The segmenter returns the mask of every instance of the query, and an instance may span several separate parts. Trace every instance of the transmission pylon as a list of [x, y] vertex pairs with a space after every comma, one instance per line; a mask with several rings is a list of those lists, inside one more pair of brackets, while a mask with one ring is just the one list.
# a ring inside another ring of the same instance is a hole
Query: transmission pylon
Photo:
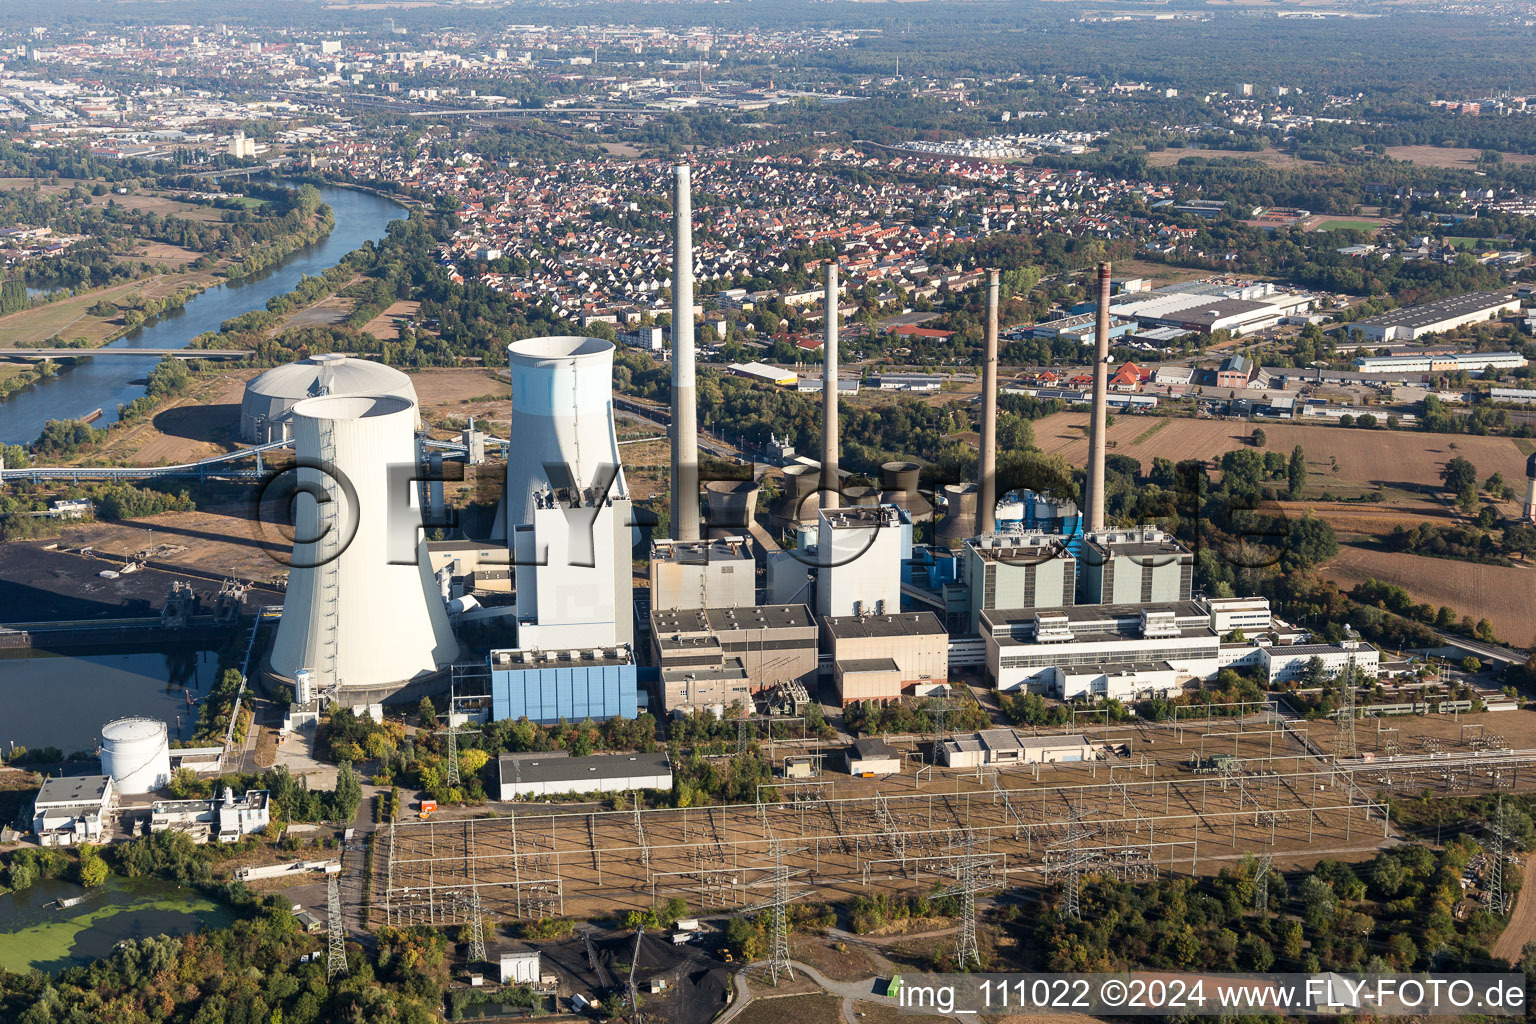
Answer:
[[1509, 837], [1506, 831], [1503, 802], [1501, 797], [1496, 806], [1494, 819], [1487, 827], [1487, 839], [1484, 843], [1488, 862], [1483, 898], [1485, 904], [1492, 913], [1501, 914], [1505, 913], [1505, 895], [1503, 889], [1503, 865], [1505, 844]]
[[348, 970], [345, 950], [345, 937], [339, 881], [339, 874], [328, 875], [327, 892], [328, 939], [327, 981]]
[[954, 860], [955, 884], [934, 894], [936, 896], [958, 896], [961, 904], [955, 950], [956, 966], [962, 970], [981, 967], [977, 935], [978, 927], [977, 897], [980, 891], [994, 887], [1000, 880], [991, 869], [993, 863], [991, 857], [979, 848], [989, 839], [966, 829], [961, 837], [955, 840], [949, 848]]
[[776, 986], [781, 975], [794, 979], [788, 936], [789, 927], [787, 909], [792, 903], [805, 897], [809, 893], [792, 891], [791, 880], [802, 871], [790, 869], [785, 858], [802, 850], [786, 848], [782, 840], [775, 839], [770, 843], [772, 896], [768, 901], [746, 908], [745, 912], [767, 911], [769, 915], [769, 954], [766, 967], [771, 983]]
[[1355, 696], [1356, 674], [1354, 655], [1351, 655], [1348, 662], [1340, 676], [1341, 690], [1341, 704], [1338, 712], [1336, 741], [1334, 754], [1335, 760], [1347, 758], [1353, 759], [1357, 756], [1356, 734], [1355, 730], [1356, 704]]
[[449, 721], [447, 733], [447, 767], [446, 784], [451, 787], [461, 787], [457, 738], [457, 731], [453, 722], [452, 706], [450, 702]]
[[470, 964], [484, 963], [488, 959], [486, 950], [484, 934], [484, 917], [475, 872], [475, 848], [474, 821], [470, 820], [467, 826], [465, 850], [470, 887], [467, 900], [469, 917], [468, 953]]
[[1266, 852], [1259, 861], [1254, 876], [1255, 889], [1254, 894], [1254, 904], [1255, 910], [1261, 913], [1267, 913], [1269, 906], [1269, 894], [1270, 876], [1272, 872], [1272, 855]]

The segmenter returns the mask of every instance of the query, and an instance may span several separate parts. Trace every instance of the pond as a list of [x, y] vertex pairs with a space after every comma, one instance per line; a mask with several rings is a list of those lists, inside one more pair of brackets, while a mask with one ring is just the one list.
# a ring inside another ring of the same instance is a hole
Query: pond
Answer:
[[90, 891], [84, 903], [62, 910], [49, 906], [58, 900], [88, 893], [77, 884], [56, 880], [41, 881], [21, 892], [0, 894], [0, 969], [17, 973], [34, 967], [50, 974], [107, 956], [120, 941], [164, 934], [181, 936], [205, 929], [228, 927], [238, 917], [231, 909], [202, 895], [196, 890], [156, 879], [111, 877], [100, 890]]

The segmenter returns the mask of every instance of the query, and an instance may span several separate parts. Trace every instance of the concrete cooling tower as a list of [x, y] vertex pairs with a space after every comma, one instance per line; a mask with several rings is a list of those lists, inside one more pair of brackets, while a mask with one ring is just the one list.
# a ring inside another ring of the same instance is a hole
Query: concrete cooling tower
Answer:
[[167, 726], [165, 722], [145, 717], [132, 717], [113, 721], [103, 726], [100, 759], [103, 774], [110, 775], [119, 794], [142, 795], [170, 784], [171, 776]]
[[[632, 641], [630, 508], [613, 421], [612, 384], [613, 345], [601, 339], [560, 336], [526, 339], [508, 345], [513, 405], [506, 481], [506, 535], [513, 555], [519, 648], [552, 650], [611, 646]], [[616, 473], [605, 490], [605, 473]]]
[[411, 379], [399, 370], [381, 363], [336, 353], [324, 353], [268, 370], [248, 381], [242, 398], [240, 433], [243, 441], [256, 445], [292, 438], [291, 417], [293, 405], [308, 398], [341, 394], [396, 395], [415, 403], [417, 399]]
[[[415, 404], [398, 396], [336, 396], [306, 399], [293, 407], [293, 428], [301, 493], [294, 495], [294, 548], [287, 592], [270, 659], [272, 672], [289, 681], [302, 669], [310, 669], [317, 689], [336, 687], [345, 703], [362, 703], [402, 697], [407, 684], [447, 666], [458, 654], [443, 602], [437, 597], [422, 544], [416, 544], [416, 564], [390, 564], [391, 557], [401, 561], [400, 538], [419, 539], [420, 516], [414, 487], [391, 496], [389, 466], [416, 464]], [[334, 474], [305, 466], [334, 466]]]
[[[620, 466], [613, 416], [612, 389], [613, 344], [600, 339], [566, 336], [525, 339], [508, 345], [511, 376], [512, 410], [506, 484], [506, 511], [509, 538], [513, 527], [531, 522], [537, 492], [575, 488], [578, 492], [595, 485], [601, 464]], [[614, 496], [628, 496], [621, 470], [609, 493]], [[560, 467], [552, 479], [545, 470], [548, 465]]]

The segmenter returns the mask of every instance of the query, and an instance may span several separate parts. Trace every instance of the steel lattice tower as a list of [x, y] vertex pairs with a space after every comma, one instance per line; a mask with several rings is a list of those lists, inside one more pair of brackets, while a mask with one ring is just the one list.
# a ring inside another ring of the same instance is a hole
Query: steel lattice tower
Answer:
[[338, 874], [328, 875], [327, 893], [328, 937], [327, 981], [348, 970], [345, 950], [345, 936]]
[[1352, 654], [1340, 677], [1341, 685], [1341, 705], [1338, 712], [1337, 727], [1337, 737], [1334, 754], [1335, 760], [1343, 758], [1356, 758], [1357, 751], [1355, 725], [1356, 709], [1355, 693], [1356, 675], [1354, 658]]
[[1487, 881], [1484, 888], [1483, 901], [1491, 913], [1503, 914], [1505, 910], [1505, 897], [1503, 889], [1503, 864], [1506, 836], [1503, 801], [1501, 797], [1496, 807], [1494, 819], [1487, 827], [1486, 854], [1488, 858]]
[[1261, 913], [1267, 913], [1269, 906], [1269, 884], [1272, 871], [1272, 855], [1266, 852], [1258, 863], [1255, 873], [1255, 881], [1254, 904], [1255, 910]]

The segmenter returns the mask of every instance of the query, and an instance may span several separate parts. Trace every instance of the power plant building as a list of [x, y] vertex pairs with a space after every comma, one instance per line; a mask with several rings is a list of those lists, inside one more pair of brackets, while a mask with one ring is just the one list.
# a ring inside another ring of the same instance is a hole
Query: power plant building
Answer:
[[513, 402], [505, 497], [506, 533], [513, 557], [519, 648], [555, 650], [630, 644], [634, 638], [629, 607], [631, 505], [621, 466], [613, 419], [612, 384], [613, 344], [597, 338], [543, 337], [513, 342], [508, 346]]
[[900, 610], [900, 564], [911, 551], [911, 526], [895, 505], [877, 505], [825, 510], [818, 512], [818, 539], [815, 562], [817, 569], [817, 611], [822, 616], [886, 615]]
[[652, 542], [650, 565], [651, 608], [663, 611], [704, 608], [734, 608], [754, 605], [756, 597], [756, 564], [746, 537], [734, 536], [698, 541], [657, 540]]
[[817, 671], [820, 631], [809, 609], [804, 603], [703, 609], [652, 609], [650, 620], [653, 664], [662, 672], [662, 703], [667, 711], [704, 704], [731, 703], [723, 697], [728, 693], [736, 700], [739, 668], [751, 693], [784, 684], [813, 685]]
[[1036, 532], [996, 531], [964, 541], [965, 571], [970, 598], [970, 632], [981, 633], [981, 612], [999, 609], [1025, 609], [1069, 606], [1076, 603], [1077, 561], [1059, 536]]
[[1080, 585], [1078, 603], [1118, 605], [1188, 601], [1192, 594], [1193, 554], [1163, 531], [1149, 527], [1127, 530], [1113, 530], [1086, 535], [1078, 562]]
[[844, 706], [866, 700], [884, 701], [895, 700], [911, 689], [946, 684], [949, 677], [949, 636], [942, 623], [931, 611], [878, 615], [829, 616], [822, 619], [822, 648], [833, 662], [833, 679], [840, 701]]
[[292, 681], [307, 668], [319, 693], [334, 689], [344, 705], [410, 698], [414, 683], [424, 683], [459, 656], [444, 604], [435, 588], [420, 533], [420, 513], [414, 487], [402, 495], [391, 491], [399, 473], [390, 467], [417, 465], [415, 404], [403, 397], [390, 395], [331, 395], [305, 400], [292, 407], [299, 490], [293, 495], [296, 540], [283, 611], [270, 654], [270, 670], [283, 680]]
[[382, 363], [338, 353], [323, 353], [265, 371], [248, 381], [242, 398], [239, 435], [242, 442], [262, 444], [291, 439], [293, 435], [292, 408], [305, 399], [331, 395], [393, 395], [406, 399], [416, 407], [417, 397], [411, 379], [404, 372]]
[[1107, 678], [1112, 671], [1123, 677], [1127, 669], [1150, 673], [1144, 688], [1166, 687], [1169, 669], [1177, 680], [1213, 678], [1220, 665], [1220, 639], [1211, 625], [1210, 611], [1192, 600], [1162, 604], [1082, 605], [1053, 609], [983, 611], [982, 618], [988, 669], [1000, 692], [1025, 688], [1040, 693], [1059, 686], [1058, 673], [1082, 675], [1074, 670], [1092, 670]]
[[491, 680], [491, 715], [494, 720], [517, 720], [525, 717], [536, 724], [555, 724], [563, 719], [570, 722], [600, 721], [618, 717], [632, 719], [638, 717], [638, 671], [629, 645], [560, 650], [493, 650], [488, 657]]
[[45, 779], [34, 801], [33, 831], [42, 846], [74, 845], [100, 842], [116, 801], [116, 792], [110, 775], [53, 777]]

